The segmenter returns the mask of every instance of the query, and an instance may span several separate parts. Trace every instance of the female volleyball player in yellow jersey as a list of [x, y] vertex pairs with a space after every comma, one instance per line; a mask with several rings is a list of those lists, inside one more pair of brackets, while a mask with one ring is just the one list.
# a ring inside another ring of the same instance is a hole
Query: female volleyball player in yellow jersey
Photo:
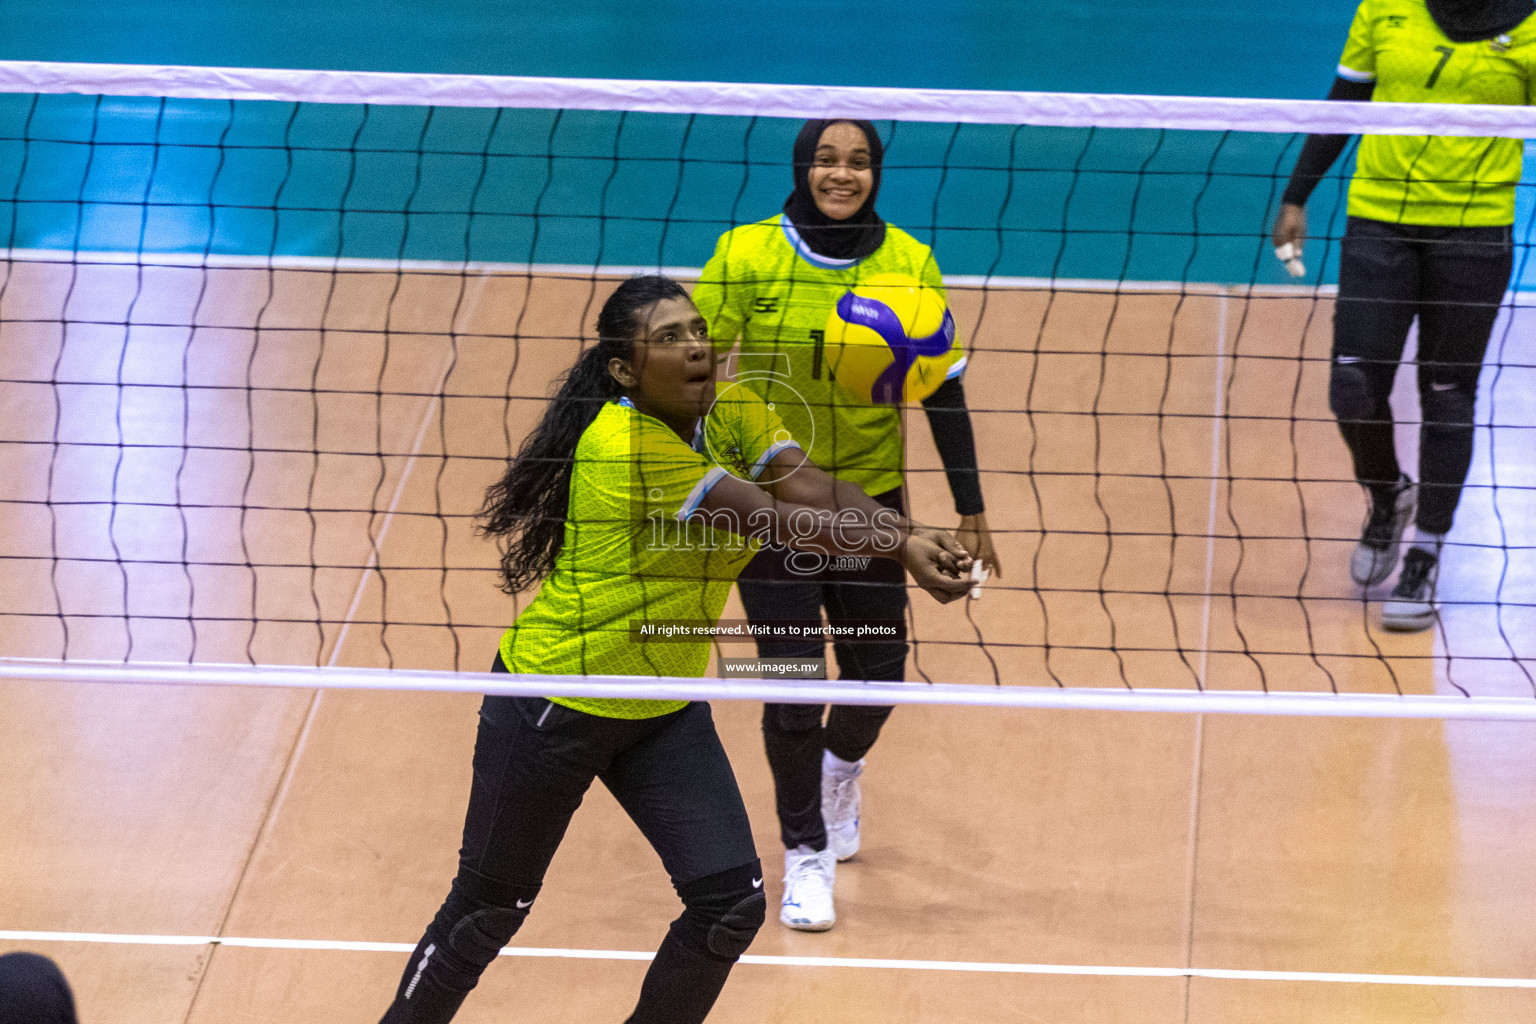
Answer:
[[[693, 293], [717, 343], [727, 348], [739, 338], [738, 381], [774, 405], [792, 435], [805, 444], [817, 465], [893, 510], [903, 510], [904, 447], [900, 409], [859, 401], [832, 381], [822, 349], [822, 333], [838, 300], [857, 283], [879, 274], [904, 274], [942, 291], [941, 275], [930, 248], [880, 218], [875, 209], [884, 147], [869, 121], [832, 119], [807, 121], [795, 141], [792, 157], [794, 188], [781, 214], [725, 233]], [[821, 706], [770, 704], [764, 708], [763, 728], [786, 855], [786, 881], [780, 921], [801, 930], [826, 930], [836, 922], [832, 894], [836, 862], [859, 849], [860, 797], [857, 778], [891, 708], [835, 706], [825, 717]], [[765, 550], [744, 570], [738, 584], [745, 611], [754, 623], [789, 622], [820, 625], [823, 607], [832, 622], [887, 624], [896, 629], [895, 639], [876, 643], [838, 643], [834, 647], [842, 678], [895, 681], [904, 678], [906, 592], [899, 566], [874, 560], [849, 568], [775, 549]], [[961, 381], [963, 358], [924, 405], [961, 522], [956, 536], [990, 573], [1000, 574], [980, 491], [972, 430]], [[759, 657], [821, 658], [824, 642], [758, 639]]]
[[[1363, 137], [1349, 191], [1347, 225], [1341, 251], [1329, 399], [1371, 507], [1350, 564], [1353, 580], [1368, 587], [1386, 580], [1398, 562], [1398, 546], [1410, 518], [1417, 526], [1399, 578], [1382, 610], [1382, 624], [1394, 630], [1419, 630], [1431, 625], [1443, 541], [1451, 527], [1473, 452], [1473, 420], [1481, 362], [1511, 273], [1515, 186], [1521, 175], [1521, 139], [1389, 135]], [[1329, 99], [1440, 103], [1527, 104], [1536, 78], [1536, 2], [1517, 0], [1363, 0], [1356, 13]], [[1344, 147], [1349, 137], [1312, 135], [1301, 152], [1272, 232], [1278, 255], [1301, 245], [1306, 233], [1305, 202]], [[1418, 486], [1401, 471], [1396, 457], [1389, 395], [1410, 324], [1419, 321], [1417, 370], [1422, 419]]]
[[[484, 531], [510, 539], [501, 565], [505, 588], [518, 591], [543, 579], [543, 588], [504, 636], [494, 669], [524, 673], [703, 675], [712, 645], [708, 638], [655, 644], [635, 641], [630, 623], [660, 620], [716, 621], [737, 572], [761, 540], [792, 543], [822, 552], [896, 559], [939, 601], [964, 595], [970, 561], [954, 538], [909, 523], [812, 466], [761, 398], [714, 384], [715, 355], [703, 319], [676, 281], [643, 276], [621, 283], [598, 317], [599, 343], [581, 356], [505, 475], [486, 495]], [[684, 905], [652, 961], [629, 1024], [694, 1024], [705, 1019], [725, 980], [765, 917], [763, 880], [744, 806], [706, 704], [679, 701], [487, 697], [483, 703], [459, 868], [449, 894], [409, 961], [384, 1024], [433, 1024], [448, 1021], [529, 912], [571, 817], [594, 778], [601, 779], [655, 847]]]

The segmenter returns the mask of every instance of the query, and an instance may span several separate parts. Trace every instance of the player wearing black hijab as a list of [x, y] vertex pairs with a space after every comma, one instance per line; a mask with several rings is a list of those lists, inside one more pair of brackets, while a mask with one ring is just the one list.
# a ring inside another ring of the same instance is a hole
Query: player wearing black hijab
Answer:
[[1453, 42], [1460, 43], [1488, 40], [1512, 31], [1536, 10], [1536, 3], [1531, 0], [1427, 0], [1427, 7], [1437, 26]]
[[[784, 217], [793, 225], [801, 241], [816, 255], [833, 260], [861, 260], [875, 253], [886, 239], [887, 225], [874, 209], [881, 183], [884, 146], [873, 125], [867, 121], [812, 120], [805, 124], [797, 136], [792, 153], [793, 190], [783, 205]], [[851, 213], [840, 219], [823, 212], [810, 183], [811, 172], [817, 167], [817, 152], [828, 129], [838, 124], [851, 126], [861, 133], [868, 148], [867, 165], [870, 182], [861, 204]]]
[[[1447, 136], [1367, 135], [1360, 144], [1348, 200], [1348, 221], [1341, 249], [1329, 399], [1353, 462], [1355, 476], [1368, 495], [1369, 511], [1350, 565], [1354, 581], [1368, 587], [1388, 579], [1397, 564], [1399, 543], [1410, 519], [1417, 526], [1398, 581], [1381, 612], [1384, 627], [1400, 630], [1427, 629], [1435, 620], [1435, 591], [1444, 539], [1451, 528], [1473, 452], [1476, 395], [1483, 356], [1511, 274], [1515, 186], [1521, 176], [1522, 140]], [[1527, 104], [1536, 86], [1536, 8], [1531, 0], [1364, 0], [1356, 12], [1329, 99], [1435, 103]], [[1306, 233], [1305, 204], [1313, 188], [1341, 153], [1349, 136], [1311, 135], [1303, 147], [1272, 232], [1278, 256], [1299, 250]], [[1417, 371], [1421, 411], [1419, 481], [1416, 485], [1398, 464], [1389, 396], [1410, 325], [1419, 320]]]
[[[885, 151], [873, 123], [836, 118], [807, 121], [792, 147], [793, 190], [780, 213], [723, 234], [692, 295], [719, 347], [740, 343], [737, 381], [773, 405], [791, 433], [817, 465], [895, 511], [905, 511], [902, 409], [863, 401], [835, 384], [827, 368], [821, 339], [830, 313], [847, 290], [876, 275], [901, 274], [941, 291], [944, 285], [930, 248], [881, 218], [875, 209]], [[787, 858], [780, 922], [799, 930], [825, 930], [835, 923], [832, 893], [837, 861], [853, 856], [860, 844], [861, 796], [857, 780], [891, 708], [767, 704], [762, 724]], [[737, 588], [753, 623], [791, 623], [820, 629], [823, 611], [832, 623], [890, 625], [895, 635], [876, 642], [833, 644], [843, 679], [902, 680], [907, 659], [905, 578], [900, 567], [874, 560], [837, 564], [778, 549], [764, 549], [742, 573]], [[997, 571], [997, 560], [984, 512], [971, 424], [961, 380], [965, 360], [958, 358], [945, 382], [923, 404], [961, 521], [955, 536], [988, 571]], [[822, 659], [826, 648], [819, 635], [807, 640], [757, 639], [762, 658]]]

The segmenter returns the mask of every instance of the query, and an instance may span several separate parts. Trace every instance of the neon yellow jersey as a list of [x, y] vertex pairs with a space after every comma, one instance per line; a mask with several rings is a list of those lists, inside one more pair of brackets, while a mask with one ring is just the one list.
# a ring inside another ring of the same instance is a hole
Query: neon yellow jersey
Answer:
[[[772, 405], [817, 466], [875, 496], [901, 486], [905, 460], [899, 408], [862, 403], [834, 383], [825, 363], [821, 342], [829, 314], [846, 291], [874, 275], [895, 273], [913, 276], [942, 292], [942, 278], [930, 248], [890, 224], [880, 248], [862, 260], [829, 260], [809, 250], [786, 217], [779, 215], [725, 232], [693, 292], [693, 300], [708, 322], [715, 343], [724, 350], [741, 338], [735, 377]], [[949, 372], [954, 377], [964, 371], [963, 357]]]
[[[1529, 104], [1536, 62], [1536, 18], [1528, 18], [1510, 33], [1490, 40], [1455, 43], [1440, 31], [1423, 0], [1364, 0], [1357, 10], [1338, 69], [1341, 78], [1375, 83], [1372, 101], [1520, 105]], [[1521, 175], [1521, 139], [1438, 136], [1369, 135], [1362, 137], [1348, 200], [1348, 214], [1393, 223], [1448, 226], [1500, 226], [1513, 224], [1515, 187]]]
[[[778, 452], [797, 446], [776, 416], [756, 394], [735, 385], [716, 384], [717, 400], [689, 445], [664, 423], [637, 410], [624, 399], [607, 403], [581, 437], [575, 455], [563, 544], [555, 567], [536, 596], [504, 635], [499, 649], [505, 666], [513, 673], [592, 675], [703, 676], [712, 644], [709, 639], [641, 642], [631, 636], [631, 626], [653, 620], [717, 621], [736, 576], [757, 548], [717, 518], [696, 513], [709, 490], [728, 473], [754, 480]], [[552, 697], [555, 702], [597, 716], [631, 719], [650, 718], [685, 707], [684, 701]]]

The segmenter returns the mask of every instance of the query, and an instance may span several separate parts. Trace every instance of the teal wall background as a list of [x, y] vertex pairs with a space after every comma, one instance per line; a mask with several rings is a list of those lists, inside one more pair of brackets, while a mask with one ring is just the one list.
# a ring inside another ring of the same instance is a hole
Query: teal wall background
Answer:
[[[0, 243], [14, 247], [623, 265], [701, 265], [726, 227], [775, 213], [789, 188], [788, 153], [798, 123], [769, 119], [145, 100], [62, 96], [0, 96]], [[1348, 0], [1285, 4], [1195, 2], [1127, 4], [1095, 0], [764, 4], [395, 2], [300, 5], [271, 2], [93, 4], [0, 0], [0, 59], [12, 59], [1315, 98], [1327, 89], [1354, 4]], [[1237, 282], [1285, 280], [1264, 244], [1265, 227], [1300, 140], [1247, 133], [1104, 131], [883, 123], [888, 153], [881, 214], [934, 245], [946, 273]], [[1313, 231], [1339, 231], [1341, 185], [1325, 183], [1312, 203]], [[1310, 260], [1316, 280], [1333, 276], [1318, 243]]]
[[96, 0], [3, 0], [0, 4], [0, 58], [43, 60], [597, 77], [1254, 96], [1313, 97], [1327, 89], [1354, 5], [1353, 0], [1308, 0], [1302, 3], [1190, 0], [1130, 3], [1105, 0], [887, 0], [879, 4], [846, 0], [729, 0], [717, 3], [520, 0], [338, 0], [309, 4], [280, 0]]

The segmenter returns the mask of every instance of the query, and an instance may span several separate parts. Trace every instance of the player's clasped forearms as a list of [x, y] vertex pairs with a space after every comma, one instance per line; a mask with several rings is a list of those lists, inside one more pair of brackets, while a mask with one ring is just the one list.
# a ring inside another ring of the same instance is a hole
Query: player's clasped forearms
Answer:
[[783, 515], [778, 508], [757, 508], [742, 517], [734, 508], [700, 509], [681, 520], [653, 508], [646, 511], [645, 543], [648, 550], [740, 551], [756, 543], [771, 543], [776, 537], [790, 540], [787, 546], [805, 554], [845, 558], [852, 552], [866, 552], [872, 555], [887, 555], [898, 550], [903, 542], [900, 513], [886, 507], [873, 511], [847, 507], [836, 511], [801, 507]]

